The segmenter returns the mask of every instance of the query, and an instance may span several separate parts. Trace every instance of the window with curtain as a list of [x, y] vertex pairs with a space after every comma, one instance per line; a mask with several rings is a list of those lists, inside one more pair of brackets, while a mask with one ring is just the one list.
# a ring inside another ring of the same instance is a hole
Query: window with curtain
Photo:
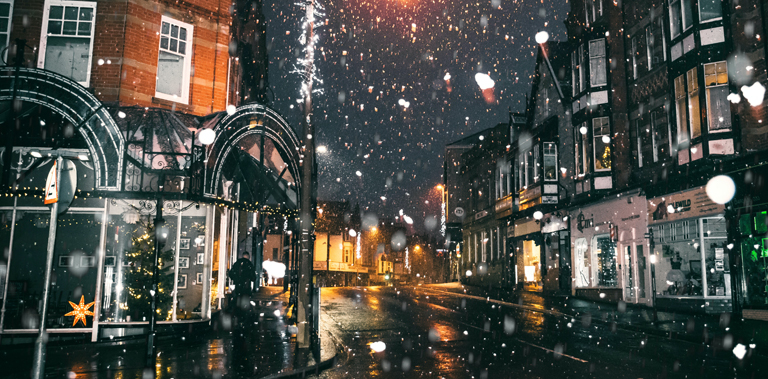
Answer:
[[690, 112], [689, 123], [692, 140], [701, 136], [700, 110], [699, 95], [699, 87], [697, 69], [694, 67], [687, 72], [687, 77], [688, 99]]
[[92, 61], [92, 52], [96, 3], [92, 2], [70, 1], [51, 1], [45, 11], [44, 19], [45, 23], [41, 40], [41, 55], [42, 59], [39, 66], [67, 77], [87, 87], [89, 83], [90, 69]]
[[611, 142], [609, 122], [608, 117], [600, 117], [592, 120], [593, 126], [594, 148], [594, 164], [595, 171], [606, 171], [611, 169]]
[[590, 71], [590, 82], [591, 86], [600, 86], [608, 84], [607, 83], [606, 60], [605, 39], [600, 39], [589, 41]]
[[731, 130], [731, 123], [730, 102], [726, 99], [729, 93], [727, 64], [724, 60], [723, 62], [717, 62], [704, 65], [705, 82], [707, 99], [708, 125], [710, 132], [721, 132]]
[[190, 80], [191, 44], [193, 29], [192, 25], [163, 16], [161, 26], [156, 88], [156, 96], [164, 99], [186, 104], [188, 103], [188, 97]]

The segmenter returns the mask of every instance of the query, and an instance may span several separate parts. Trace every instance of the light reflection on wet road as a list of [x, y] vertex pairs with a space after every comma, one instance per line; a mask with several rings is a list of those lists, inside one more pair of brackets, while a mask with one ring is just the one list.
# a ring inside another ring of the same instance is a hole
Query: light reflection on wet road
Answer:
[[[422, 288], [366, 287], [325, 288], [321, 291], [325, 325], [344, 346], [347, 356], [341, 358], [339, 367], [321, 374], [323, 378], [405, 377], [486, 378], [522, 377], [575, 378], [605, 377], [619, 378], [692, 377], [768, 377], [768, 368], [762, 359], [748, 359], [738, 362], [729, 351], [714, 351], [702, 345], [656, 337], [592, 322], [588, 319], [572, 320], [559, 313], [546, 311], [546, 304], [536, 302], [536, 297], [526, 298], [522, 306]], [[377, 341], [386, 342], [386, 350], [377, 354], [368, 345]]]

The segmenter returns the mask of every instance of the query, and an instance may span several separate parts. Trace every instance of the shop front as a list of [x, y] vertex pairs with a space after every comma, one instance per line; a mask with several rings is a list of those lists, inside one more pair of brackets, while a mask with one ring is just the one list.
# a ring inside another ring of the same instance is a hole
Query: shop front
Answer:
[[728, 254], [727, 222], [724, 216], [725, 206], [714, 203], [708, 196], [703, 186], [650, 199], [647, 202], [649, 232], [652, 237], [651, 245], [654, 261], [653, 268], [655, 273], [656, 307], [661, 308], [711, 313], [730, 312], [732, 307], [731, 267]]
[[645, 207], [645, 198], [636, 190], [595, 203], [570, 210], [571, 239], [573, 247], [573, 294], [582, 297], [607, 301], [623, 301], [633, 303], [649, 304], [650, 290], [650, 278], [647, 243], [644, 239], [646, 229], [647, 215]]
[[[0, 337], [3, 344], [33, 342], [43, 322], [50, 339], [76, 339], [93, 341], [145, 334], [154, 311], [158, 325], [190, 331], [210, 326], [212, 312], [222, 308], [228, 288], [227, 268], [244, 253], [260, 254], [260, 240], [255, 237], [263, 227], [266, 214], [295, 217], [299, 189], [298, 140], [289, 125], [271, 109], [257, 104], [244, 105], [231, 114], [224, 112], [201, 118], [162, 109], [110, 106], [102, 104], [78, 84], [44, 70], [25, 69], [13, 79], [0, 69], [0, 80], [14, 80], [26, 90], [15, 97], [0, 92], [0, 105], [17, 104], [20, 110], [15, 123], [3, 123], [0, 134], [5, 146], [1, 148], [0, 237]], [[55, 177], [54, 162], [60, 168], [58, 212], [52, 216], [52, 207], [43, 201], [49, 197], [49, 178]], [[151, 309], [155, 246], [158, 246], [157, 309]], [[47, 257], [53, 257], [47, 306], [43, 308]], [[8, 125], [30, 125], [22, 136]], [[71, 203], [64, 201], [66, 192], [72, 193]], [[201, 137], [203, 129], [209, 133], [205, 143]]]
[[768, 321], [768, 193], [766, 188], [765, 179], [768, 174], [768, 165], [764, 165], [730, 174], [736, 185], [736, 192], [727, 215], [729, 222], [729, 236], [732, 236], [732, 248], [728, 252], [732, 261], [734, 310], [740, 312], [743, 318]]
[[540, 292], [544, 290], [544, 278], [546, 274], [545, 258], [543, 256], [541, 227], [540, 221], [529, 217], [527, 218], [515, 220], [514, 225], [514, 238], [511, 242], [511, 247], [516, 270], [517, 282], [517, 287], [529, 291], [535, 291]]
[[571, 252], [570, 233], [568, 229], [568, 217], [559, 212], [544, 214], [541, 223], [541, 231], [543, 238], [543, 246], [545, 259], [544, 263], [546, 267], [543, 277], [543, 287], [545, 292], [556, 292], [564, 294], [571, 294]]

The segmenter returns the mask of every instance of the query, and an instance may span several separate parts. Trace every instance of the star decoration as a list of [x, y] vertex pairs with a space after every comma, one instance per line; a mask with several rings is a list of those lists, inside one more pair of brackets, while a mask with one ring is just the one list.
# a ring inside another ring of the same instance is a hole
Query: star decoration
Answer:
[[67, 316], [75, 316], [73, 324], [74, 327], [82, 318], [83, 325], [87, 327], [86, 320], [86, 316], [94, 316], [94, 312], [87, 310], [95, 304], [92, 302], [84, 305], [84, 296], [81, 296], [81, 299], [79, 305], [69, 301], [70, 304], [74, 310], [64, 315]]

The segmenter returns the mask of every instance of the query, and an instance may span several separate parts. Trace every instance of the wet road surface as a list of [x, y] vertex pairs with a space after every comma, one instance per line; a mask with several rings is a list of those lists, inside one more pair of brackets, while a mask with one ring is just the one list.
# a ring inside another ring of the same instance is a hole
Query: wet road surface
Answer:
[[[435, 377], [440, 378], [702, 378], [768, 378], [768, 358], [750, 353], [741, 361], [729, 350], [719, 350], [713, 345], [698, 344], [622, 329], [619, 325], [593, 322], [588, 316], [577, 320], [530, 303], [525, 307], [504, 303], [492, 302], [424, 287], [349, 287], [345, 288], [323, 288], [321, 294], [323, 327], [328, 329], [345, 351], [340, 357], [339, 366], [319, 375], [323, 378]], [[371, 343], [383, 341], [387, 348], [379, 353], [372, 350]]]

